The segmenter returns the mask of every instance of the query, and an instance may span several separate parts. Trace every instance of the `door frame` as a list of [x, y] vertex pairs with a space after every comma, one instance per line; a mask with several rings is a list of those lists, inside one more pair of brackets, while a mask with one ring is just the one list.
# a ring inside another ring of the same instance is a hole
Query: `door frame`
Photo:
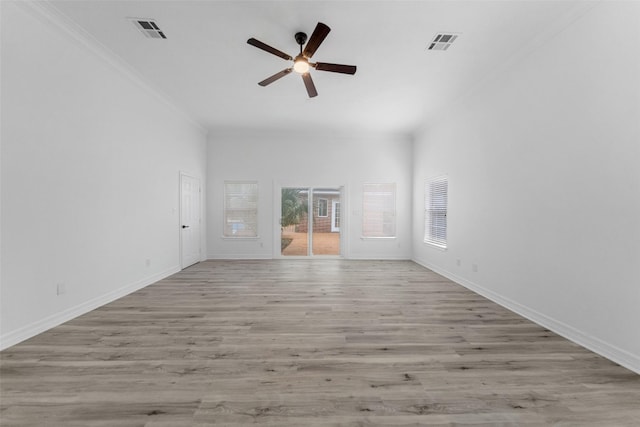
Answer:
[[[179, 255], [179, 264], [181, 270], [202, 261], [202, 213], [203, 209], [202, 196], [202, 184], [200, 179], [193, 174], [192, 174], [181, 171], [179, 173], [179, 181], [178, 185], [179, 189], [178, 225]], [[183, 232], [182, 226], [184, 217], [183, 206], [183, 193], [182, 182], [185, 177], [196, 180], [198, 187], [198, 231], [197, 235], [198, 247], [198, 259], [196, 262], [185, 265], [184, 258], [184, 251], [182, 234]]]

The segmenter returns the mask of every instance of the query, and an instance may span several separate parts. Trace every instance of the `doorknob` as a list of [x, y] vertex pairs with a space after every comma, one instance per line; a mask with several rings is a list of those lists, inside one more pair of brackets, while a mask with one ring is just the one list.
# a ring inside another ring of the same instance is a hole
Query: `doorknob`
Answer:
[[183, 229], [188, 228], [190, 227], [187, 225], [182, 225], [182, 227]]

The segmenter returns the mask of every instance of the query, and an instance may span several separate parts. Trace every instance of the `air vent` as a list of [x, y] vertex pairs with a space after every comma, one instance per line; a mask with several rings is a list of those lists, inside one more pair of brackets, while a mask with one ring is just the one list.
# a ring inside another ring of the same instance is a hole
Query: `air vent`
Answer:
[[163, 39], [167, 38], [164, 33], [154, 21], [149, 19], [130, 18], [133, 23], [139, 31], [149, 38]]
[[434, 38], [430, 44], [427, 50], [447, 50], [451, 45], [457, 38], [459, 34], [449, 33], [450, 34], [438, 33]]

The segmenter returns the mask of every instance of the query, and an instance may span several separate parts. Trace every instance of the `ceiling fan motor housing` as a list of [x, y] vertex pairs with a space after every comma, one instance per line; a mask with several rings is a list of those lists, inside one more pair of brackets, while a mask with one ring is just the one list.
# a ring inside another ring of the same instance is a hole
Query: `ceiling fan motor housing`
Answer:
[[297, 32], [295, 35], [295, 39], [297, 43], [301, 46], [305, 44], [307, 40], [307, 34], [303, 32]]

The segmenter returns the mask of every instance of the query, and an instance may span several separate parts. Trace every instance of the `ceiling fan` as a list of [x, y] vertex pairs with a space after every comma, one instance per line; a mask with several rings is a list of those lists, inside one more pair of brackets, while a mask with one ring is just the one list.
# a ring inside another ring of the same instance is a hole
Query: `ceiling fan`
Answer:
[[297, 32], [294, 37], [300, 48], [300, 52], [295, 58], [254, 38], [247, 39], [247, 43], [286, 60], [293, 60], [293, 66], [285, 69], [273, 75], [258, 83], [261, 86], [266, 86], [287, 75], [294, 71], [301, 74], [304, 83], [309, 97], [311, 98], [317, 96], [317, 92], [309, 71], [311, 67], [319, 71], [327, 71], [353, 75], [356, 71], [356, 66], [318, 62], [314, 63], [309, 61], [331, 30], [328, 26], [319, 22], [313, 32], [303, 51], [303, 46], [307, 41], [307, 34], [303, 32]]

